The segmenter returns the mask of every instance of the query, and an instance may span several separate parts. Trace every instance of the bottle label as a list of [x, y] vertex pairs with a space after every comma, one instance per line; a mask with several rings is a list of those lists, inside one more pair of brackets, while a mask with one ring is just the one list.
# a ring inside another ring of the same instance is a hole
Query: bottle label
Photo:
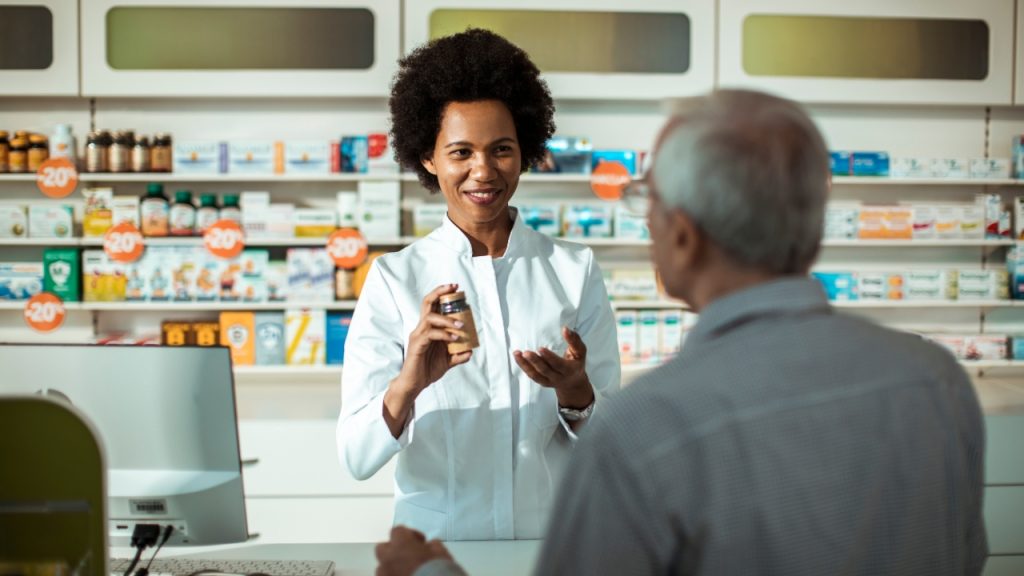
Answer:
[[195, 208], [187, 205], [176, 204], [171, 206], [170, 211], [170, 230], [172, 234], [193, 234], [195, 227]]

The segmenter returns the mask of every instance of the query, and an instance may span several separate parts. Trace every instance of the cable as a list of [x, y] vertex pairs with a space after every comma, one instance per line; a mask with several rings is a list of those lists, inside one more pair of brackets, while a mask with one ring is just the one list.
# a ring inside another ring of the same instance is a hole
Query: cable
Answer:
[[134, 558], [124, 573], [124, 576], [131, 576], [133, 570], [138, 563], [145, 548], [155, 544], [160, 533], [160, 526], [155, 524], [136, 524], [131, 538], [131, 546], [138, 548]]
[[[148, 576], [151, 565], [164, 544], [167, 542], [173, 531], [173, 525], [169, 524], [165, 526], [162, 538], [146, 566], [138, 570], [135, 576]], [[124, 576], [131, 576], [127, 571]]]

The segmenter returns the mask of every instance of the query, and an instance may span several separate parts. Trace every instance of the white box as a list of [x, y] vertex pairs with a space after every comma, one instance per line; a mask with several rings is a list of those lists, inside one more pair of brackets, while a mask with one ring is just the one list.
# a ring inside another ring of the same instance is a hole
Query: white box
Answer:
[[970, 178], [989, 179], [1009, 179], [1011, 176], [1011, 161], [1007, 158], [975, 158], [970, 160], [969, 174]]
[[644, 363], [653, 363], [659, 361], [660, 338], [659, 310], [642, 310], [638, 312], [638, 328], [637, 357], [639, 362]]
[[24, 206], [11, 204], [2, 204], [0, 207], [0, 238], [23, 238], [27, 236], [29, 232], [27, 213]]
[[220, 172], [220, 163], [221, 146], [219, 141], [204, 140], [180, 141], [176, 140], [173, 145], [173, 172], [180, 174], [215, 174]]
[[359, 181], [360, 208], [359, 227], [364, 236], [367, 240], [386, 238], [393, 238], [401, 236], [400, 187], [399, 182], [383, 182]]
[[325, 365], [326, 351], [326, 328], [325, 311], [321, 309], [304, 309], [289, 309], [285, 311], [285, 325], [286, 341], [285, 345], [286, 363], [290, 365]]
[[609, 204], [578, 204], [567, 206], [563, 218], [563, 235], [567, 237], [594, 237], [603, 238], [610, 237], [612, 232], [612, 210]]
[[305, 208], [295, 208], [292, 213], [293, 236], [298, 237], [327, 237], [336, 229], [337, 224], [336, 214], [334, 210], [327, 209]]
[[413, 211], [413, 235], [419, 237], [426, 236], [436, 229], [442, 226], [447, 215], [447, 204], [441, 203], [419, 203], [414, 206]]
[[958, 205], [938, 205], [936, 208], [936, 237], [942, 239], [957, 239], [962, 238], [963, 231], [961, 226], [962, 210], [962, 206]]
[[625, 239], [641, 239], [645, 240], [650, 238], [646, 215], [642, 214], [637, 214], [629, 210], [624, 205], [620, 204], [615, 207], [613, 227], [615, 237]]
[[962, 207], [960, 224], [961, 230], [961, 237], [967, 239], [983, 239], [985, 236], [986, 222], [985, 210], [984, 206], [976, 205], [967, 205]]
[[518, 207], [519, 213], [519, 218], [522, 218], [523, 223], [539, 233], [553, 237], [559, 236], [561, 232], [561, 206], [557, 204], [531, 204]]
[[826, 206], [824, 228], [824, 239], [856, 240], [858, 236], [859, 212], [859, 205], [848, 203], [830, 203]]
[[275, 149], [274, 142], [269, 140], [255, 140], [253, 141], [232, 141], [228, 143], [228, 172], [235, 174], [274, 174], [274, 153]]
[[961, 158], [936, 158], [931, 161], [930, 168], [931, 176], [937, 178], [960, 179], [968, 177], [968, 160]]
[[913, 227], [913, 239], [932, 239], [937, 237], [937, 220], [938, 216], [936, 206], [929, 204], [914, 204], [912, 221]]
[[610, 297], [616, 300], [630, 299], [653, 300], [658, 298], [658, 291], [655, 273], [652, 269], [614, 269], [608, 274], [607, 290]]
[[334, 262], [325, 249], [313, 249], [291, 248], [287, 252], [287, 297], [288, 301], [309, 302], [334, 301]]
[[284, 145], [285, 153], [284, 161], [285, 165], [285, 173], [292, 174], [326, 174], [330, 172], [330, 144], [328, 140], [316, 141], [286, 141]]
[[638, 313], [634, 310], [620, 310], [615, 312], [617, 336], [619, 346], [620, 360], [622, 364], [629, 364], [635, 362], [638, 346], [638, 339], [639, 335], [638, 326]]
[[660, 331], [660, 342], [659, 353], [660, 357], [664, 359], [675, 355], [681, 347], [683, 339], [684, 327], [684, 312], [681, 310], [663, 310], [659, 313]]
[[338, 220], [338, 228], [358, 228], [359, 224], [359, 193], [350, 191], [340, 191], [336, 193]]
[[931, 159], [919, 157], [898, 157], [892, 159], [891, 170], [891, 176], [894, 178], [926, 178], [931, 177]]
[[1020, 196], [1014, 197], [1014, 238], [1018, 240], [1024, 239], [1024, 197]]
[[69, 205], [47, 204], [29, 204], [29, 237], [36, 238], [71, 238], [74, 229], [73, 212], [73, 207]]
[[112, 197], [112, 221], [114, 226], [124, 222], [130, 223], [138, 229], [140, 226], [140, 199], [138, 196], [121, 195]]

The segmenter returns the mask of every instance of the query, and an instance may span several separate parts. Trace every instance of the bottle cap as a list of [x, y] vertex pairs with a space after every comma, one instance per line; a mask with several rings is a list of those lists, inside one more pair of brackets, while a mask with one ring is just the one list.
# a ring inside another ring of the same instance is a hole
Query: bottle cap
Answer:
[[205, 193], [200, 196], [200, 205], [203, 207], [216, 207], [216, 195], [211, 193]]
[[440, 296], [439, 301], [441, 304], [445, 304], [456, 301], [465, 300], [465, 293], [461, 291], [457, 292]]
[[147, 186], [147, 196], [163, 196], [164, 192], [164, 187], [162, 183], [149, 183]]
[[191, 203], [192, 197], [192, 192], [189, 190], [179, 190], [175, 192], [175, 203]]

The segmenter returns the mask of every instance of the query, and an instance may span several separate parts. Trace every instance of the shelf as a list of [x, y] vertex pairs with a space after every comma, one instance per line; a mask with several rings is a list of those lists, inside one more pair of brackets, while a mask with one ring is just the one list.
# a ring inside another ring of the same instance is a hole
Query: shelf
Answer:
[[960, 360], [959, 363], [966, 368], [988, 369], [995, 368], [1024, 368], [1024, 360]]
[[937, 178], [911, 178], [877, 177], [833, 176], [832, 183], [838, 185], [868, 185], [891, 186], [926, 186], [930, 185], [939, 186], [1020, 186], [1024, 185], [1024, 179], [1005, 179], [961, 178], [957, 179]]
[[822, 242], [822, 247], [862, 247], [866, 248], [887, 247], [988, 247], [1012, 246], [1017, 242], [1012, 239], [923, 239], [901, 240], [861, 240], [827, 239]]
[[[0, 238], [0, 245], [9, 246], [77, 246], [81, 245], [81, 238]], [[102, 240], [98, 241], [102, 244]]]
[[636, 300], [621, 299], [617, 300], [609, 300], [613, 309], [618, 310], [651, 309], [674, 309], [689, 310], [688, 306], [681, 302], [669, 300]]
[[203, 183], [226, 182], [347, 182], [370, 181], [398, 181], [402, 178], [399, 174], [377, 173], [285, 174], [187, 174], [165, 173], [79, 173], [79, 181], [87, 183], [137, 183], [160, 182], [190, 182]]
[[278, 310], [304, 308], [335, 310], [351, 310], [355, 308], [356, 301], [352, 300], [344, 301], [316, 302], [262, 302], [258, 303], [246, 302], [88, 302], [78, 303], [78, 308], [83, 310], [131, 312], [142, 311], [215, 311], [230, 310], [247, 311]]
[[833, 306], [839, 308], [968, 308], [1004, 308], [1024, 306], [1024, 301], [1004, 300], [853, 300], [851, 301], [830, 301]]
[[288, 377], [297, 376], [301, 377], [332, 376], [340, 377], [342, 370], [341, 365], [276, 365], [250, 366], [234, 366], [234, 372], [236, 376], [249, 376], [265, 378], [270, 377]]

